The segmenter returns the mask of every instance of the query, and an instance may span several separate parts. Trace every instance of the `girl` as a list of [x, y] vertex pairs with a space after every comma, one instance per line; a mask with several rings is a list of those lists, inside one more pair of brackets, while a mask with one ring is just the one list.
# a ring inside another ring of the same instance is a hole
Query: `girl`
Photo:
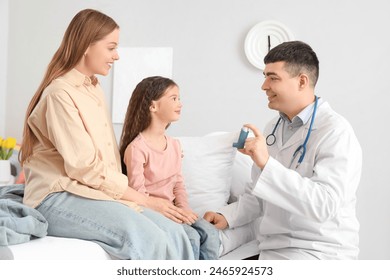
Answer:
[[128, 174], [129, 186], [141, 193], [153, 197], [163, 198], [171, 203], [171, 209], [181, 208], [184, 214], [180, 220], [168, 210], [165, 214], [167, 217], [183, 225], [191, 241], [196, 259], [218, 259], [220, 244], [218, 230], [212, 225], [203, 219], [198, 219], [197, 214], [192, 211], [189, 206], [181, 172], [181, 162], [182, 154], [179, 141], [164, 134], [170, 123], [179, 119], [182, 106], [180, 99], [178, 86], [171, 79], [157, 76], [144, 79], [137, 85], [130, 99], [125, 119], [121, 138], [120, 151], [122, 162], [122, 169]]
[[[79, 12], [72, 20], [65, 33], [62, 43], [49, 64], [46, 74], [30, 103], [26, 115], [20, 158], [26, 177], [24, 203], [39, 210], [49, 222], [48, 235], [90, 240], [99, 244], [110, 254], [119, 259], [194, 259], [191, 245], [184, 230], [178, 225], [165, 217], [168, 208], [166, 200], [146, 196], [128, 187], [128, 178], [122, 174], [119, 153], [108, 112], [107, 112], [103, 93], [95, 74], [107, 75], [114, 62], [119, 59], [117, 51], [119, 35], [119, 27], [112, 18], [95, 10], [87, 9]], [[180, 219], [182, 215], [181, 211], [170, 210], [170, 214]], [[139, 205], [151, 208], [156, 211], [145, 208], [141, 214]]]

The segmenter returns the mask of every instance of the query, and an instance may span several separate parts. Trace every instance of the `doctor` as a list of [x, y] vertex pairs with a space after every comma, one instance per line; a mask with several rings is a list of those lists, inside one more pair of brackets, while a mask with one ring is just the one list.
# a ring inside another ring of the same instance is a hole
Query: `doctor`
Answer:
[[252, 183], [247, 192], [235, 203], [226, 206], [217, 213], [208, 211], [204, 217], [221, 229], [239, 227], [252, 222], [258, 217], [257, 238], [260, 242], [260, 252], [259, 259], [357, 259], [359, 251], [359, 223], [356, 217], [356, 193], [361, 175], [362, 157], [361, 148], [352, 128], [348, 121], [333, 110], [327, 102], [315, 95], [315, 87], [319, 72], [319, 62], [315, 53], [309, 45], [298, 41], [294, 41], [281, 44], [271, 49], [264, 59], [265, 65], [264, 73], [265, 79], [262, 87], [269, 100], [269, 108], [278, 111], [279, 115], [266, 126], [264, 136], [252, 123], [245, 126], [253, 131], [254, 137], [248, 138], [241, 152], [251, 157], [254, 163], [252, 170]]

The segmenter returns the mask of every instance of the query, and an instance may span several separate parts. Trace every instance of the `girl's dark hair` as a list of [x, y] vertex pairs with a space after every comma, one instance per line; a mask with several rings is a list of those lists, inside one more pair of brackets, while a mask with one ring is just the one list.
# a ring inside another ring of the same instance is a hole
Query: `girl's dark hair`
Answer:
[[150, 106], [152, 105], [152, 101], [156, 101], [162, 97], [163, 95], [170, 87], [177, 86], [177, 84], [171, 79], [159, 76], [152, 76], [144, 79], [137, 85], [133, 92], [129, 102], [124, 122], [122, 133], [120, 140], [120, 153], [122, 165], [122, 170], [123, 174], [127, 175], [126, 167], [123, 160], [125, 151], [127, 147], [137, 136], [141, 132], [147, 128], [151, 123], [151, 117]]

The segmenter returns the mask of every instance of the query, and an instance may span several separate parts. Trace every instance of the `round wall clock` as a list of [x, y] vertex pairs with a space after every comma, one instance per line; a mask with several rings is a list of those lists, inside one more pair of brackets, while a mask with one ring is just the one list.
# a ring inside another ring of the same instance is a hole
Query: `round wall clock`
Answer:
[[264, 64], [263, 60], [268, 51], [277, 45], [284, 42], [294, 40], [294, 36], [287, 27], [283, 24], [277, 21], [271, 20], [267, 20], [259, 23], [252, 27], [248, 33], [245, 40], [245, 53], [250, 63], [259, 69], [264, 70]]

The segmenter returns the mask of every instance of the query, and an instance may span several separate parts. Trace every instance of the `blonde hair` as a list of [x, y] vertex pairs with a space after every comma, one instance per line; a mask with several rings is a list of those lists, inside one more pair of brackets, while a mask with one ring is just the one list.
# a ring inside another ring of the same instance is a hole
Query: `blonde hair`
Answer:
[[19, 155], [19, 160], [22, 164], [33, 154], [33, 146], [36, 138], [28, 125], [28, 120], [32, 112], [38, 103], [45, 88], [55, 79], [63, 75], [73, 69], [82, 58], [85, 52], [89, 46], [104, 38], [106, 36], [119, 27], [113, 19], [106, 15], [98, 11], [91, 9], [85, 9], [76, 14], [70, 23], [65, 33], [61, 44], [48, 66], [44, 77], [42, 81], [30, 102], [25, 117], [22, 143]]

